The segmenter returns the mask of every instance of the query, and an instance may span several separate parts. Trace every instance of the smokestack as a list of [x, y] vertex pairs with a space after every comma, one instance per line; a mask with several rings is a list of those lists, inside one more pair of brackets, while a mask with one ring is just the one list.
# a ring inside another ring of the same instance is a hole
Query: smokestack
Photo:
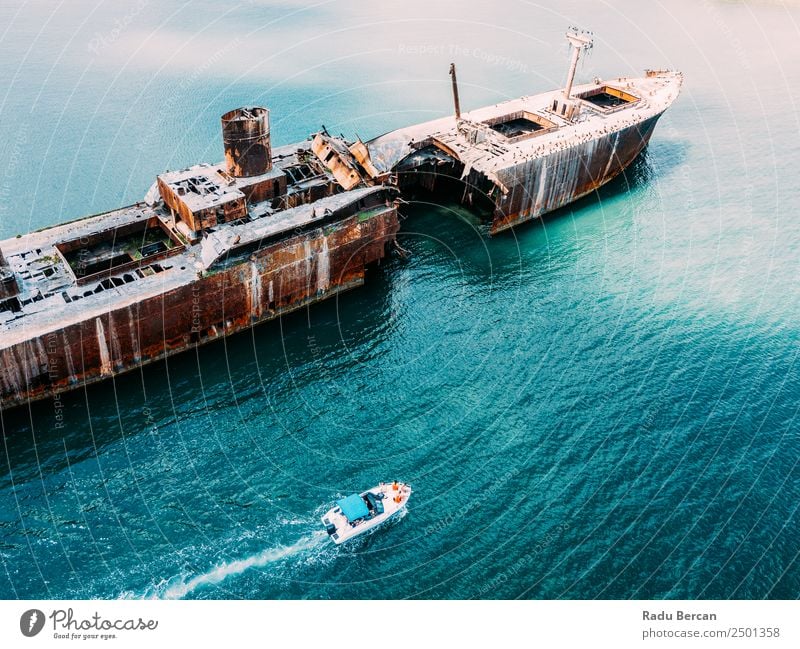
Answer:
[[461, 120], [461, 115], [457, 81], [455, 64], [451, 62], [449, 73], [451, 77], [452, 82], [452, 86], [453, 98], [455, 110], [455, 116], [457, 120]]
[[244, 107], [230, 111], [221, 117], [223, 140], [225, 154], [226, 168], [229, 174], [235, 177], [249, 177], [261, 175], [268, 172], [272, 169], [269, 111], [262, 107]]

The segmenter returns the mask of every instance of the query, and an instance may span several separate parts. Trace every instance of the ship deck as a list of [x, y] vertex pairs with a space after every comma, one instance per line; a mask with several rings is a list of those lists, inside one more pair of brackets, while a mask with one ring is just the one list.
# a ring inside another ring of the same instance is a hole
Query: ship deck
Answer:
[[[497, 173], [526, 160], [541, 158], [589, 140], [599, 138], [662, 113], [678, 95], [682, 81], [680, 72], [660, 71], [639, 78], [621, 77], [575, 86], [572, 95], [580, 102], [581, 114], [571, 122], [548, 108], [561, 96], [561, 89], [530, 96], [525, 96], [463, 113], [460, 124], [453, 115], [383, 134], [367, 143], [372, 162], [382, 172], [387, 173], [430, 143], [462, 162], [467, 169], [476, 169], [498, 184]], [[616, 102], [605, 98], [592, 101], [592, 94], [604, 95], [603, 88], [612, 88], [632, 97], [632, 101]], [[509, 124], [509, 129], [498, 129], [497, 125]], [[525, 121], [534, 123], [526, 127]]]
[[[71, 323], [99, 316], [192, 283], [202, 273], [221, 263], [229, 253], [235, 258], [242, 256], [248, 245], [261, 245], [293, 236], [307, 229], [321, 226], [335, 211], [383, 189], [379, 187], [363, 187], [277, 212], [263, 209], [248, 222], [223, 224], [209, 236], [193, 245], [180, 238], [169, 212], [142, 203], [45, 229], [0, 242], [7, 261], [20, 283], [19, 310], [0, 310], [0, 329], [4, 348], [61, 328]], [[138, 259], [111, 271], [87, 277], [85, 283], [69, 259], [71, 255], [62, 251], [64, 242], [75, 242], [88, 244], [103, 233], [114, 233], [114, 250], [120, 250], [118, 233], [134, 227], [144, 228], [150, 222], [158, 232], [168, 232], [174, 245], [150, 258]]]

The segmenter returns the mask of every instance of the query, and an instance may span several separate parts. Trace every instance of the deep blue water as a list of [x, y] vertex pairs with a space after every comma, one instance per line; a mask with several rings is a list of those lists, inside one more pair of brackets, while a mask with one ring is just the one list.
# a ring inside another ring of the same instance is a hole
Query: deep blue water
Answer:
[[[0, 415], [4, 435], [0, 476], [0, 598], [182, 596], [204, 598], [656, 598], [793, 598], [800, 595], [798, 375], [800, 222], [796, 217], [800, 155], [800, 70], [796, 49], [800, 8], [771, 3], [561, 3], [557, 9], [529, 3], [390, 3], [210, 2], [35, 2], [0, 7], [0, 238], [139, 200], [160, 171], [222, 158], [218, 115], [242, 103], [268, 105], [276, 143], [295, 142], [324, 123], [330, 131], [367, 136], [450, 112], [448, 63], [457, 62], [464, 109], [559, 86], [567, 69], [563, 29], [576, 23], [596, 31], [596, 48], [578, 71], [581, 78], [635, 73], [645, 67], [680, 67], [687, 77], [682, 96], [661, 120], [648, 151], [622, 179], [540, 223], [489, 240], [473, 215], [458, 207], [416, 204], [407, 208], [401, 244], [414, 254], [373, 271], [365, 287], [276, 322], [61, 399]], [[336, 497], [397, 476], [416, 489], [406, 517], [349, 547], [336, 548], [320, 535], [318, 517]]]

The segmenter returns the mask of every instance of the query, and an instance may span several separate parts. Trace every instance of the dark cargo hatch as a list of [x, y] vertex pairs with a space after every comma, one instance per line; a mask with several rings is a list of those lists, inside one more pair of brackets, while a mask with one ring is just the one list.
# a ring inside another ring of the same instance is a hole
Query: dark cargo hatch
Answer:
[[535, 113], [523, 110], [490, 119], [483, 122], [493, 130], [506, 138], [511, 142], [515, 142], [538, 134], [550, 130], [556, 126], [553, 122]]
[[578, 95], [582, 99], [603, 110], [608, 110], [639, 101], [637, 97], [619, 89], [608, 86], [603, 86]]

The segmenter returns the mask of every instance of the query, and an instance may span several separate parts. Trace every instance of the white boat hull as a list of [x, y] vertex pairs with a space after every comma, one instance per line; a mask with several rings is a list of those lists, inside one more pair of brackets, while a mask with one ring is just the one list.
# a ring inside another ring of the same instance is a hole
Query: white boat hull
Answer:
[[380, 501], [383, 507], [383, 512], [379, 513], [372, 511], [370, 516], [354, 521], [349, 520], [336, 505], [327, 512], [320, 518], [328, 531], [331, 540], [337, 545], [341, 544], [376, 528], [405, 510], [407, 503], [412, 491], [409, 485], [402, 483], [381, 483], [381, 484], [360, 494], [361, 498], [372, 492], [373, 495], [382, 494]]

